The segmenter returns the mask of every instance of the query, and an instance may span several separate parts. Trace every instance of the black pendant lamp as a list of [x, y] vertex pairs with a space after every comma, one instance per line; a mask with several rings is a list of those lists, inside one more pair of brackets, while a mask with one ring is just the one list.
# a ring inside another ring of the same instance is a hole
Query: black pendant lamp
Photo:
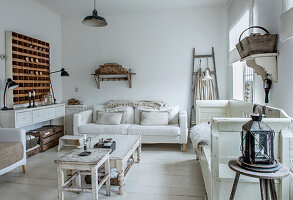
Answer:
[[98, 15], [98, 13], [96, 9], [96, 0], [94, 0], [94, 10], [92, 14], [92, 15], [85, 17], [83, 21], [82, 22], [84, 25], [92, 27], [102, 27], [107, 25], [107, 23], [105, 19], [105, 18], [102, 17]]

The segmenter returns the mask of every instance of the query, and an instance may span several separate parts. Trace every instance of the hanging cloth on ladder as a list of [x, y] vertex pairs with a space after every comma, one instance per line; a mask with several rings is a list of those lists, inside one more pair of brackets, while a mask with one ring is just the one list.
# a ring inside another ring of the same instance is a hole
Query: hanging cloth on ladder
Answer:
[[216, 99], [214, 83], [214, 79], [210, 76], [210, 70], [208, 66], [208, 59], [207, 62], [207, 67], [205, 72], [204, 73], [201, 67], [201, 61], [200, 59], [199, 69], [196, 73], [196, 78], [194, 96], [194, 105], [196, 105], [196, 100], [212, 100]]
[[[204, 91], [205, 97], [204, 95], [204, 100], [214, 100], [216, 99], [215, 90], [213, 79], [209, 74], [210, 74], [210, 70], [208, 67], [205, 73], [204, 80], [203, 78], [204, 87], [205, 93]], [[211, 77], [207, 79], [206, 77]]]
[[203, 100], [204, 95], [205, 97], [204, 84], [203, 80], [204, 74], [201, 68], [199, 68], [200, 69], [196, 72], [196, 76], [195, 89], [194, 94], [195, 94], [194, 98], [195, 102], [197, 100]]

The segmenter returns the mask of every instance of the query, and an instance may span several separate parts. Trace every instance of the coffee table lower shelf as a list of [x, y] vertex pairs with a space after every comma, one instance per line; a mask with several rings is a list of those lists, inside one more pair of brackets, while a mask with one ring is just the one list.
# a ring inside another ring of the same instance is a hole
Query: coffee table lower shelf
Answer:
[[[110, 184], [115, 186], [119, 186], [118, 176], [118, 172], [112, 172], [111, 170], [110, 178], [111, 176], [110, 180]], [[134, 162], [134, 159], [133, 154], [129, 160], [128, 159], [128, 164], [125, 169], [124, 172], [124, 176], [128, 175], [127, 174]], [[91, 184], [91, 175], [86, 175], [85, 177], [85, 181], [87, 184]], [[114, 178], [112, 175], [112, 173], [117, 173]], [[101, 178], [103, 178], [102, 176]]]

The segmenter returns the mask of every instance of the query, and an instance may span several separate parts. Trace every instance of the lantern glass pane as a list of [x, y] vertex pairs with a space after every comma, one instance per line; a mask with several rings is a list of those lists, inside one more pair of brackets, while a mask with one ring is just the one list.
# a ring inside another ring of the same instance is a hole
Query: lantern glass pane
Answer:
[[270, 154], [268, 150], [270, 142], [269, 135], [267, 132], [261, 133], [263, 132], [259, 132], [254, 134], [255, 142], [255, 163], [265, 163], [270, 162]]
[[242, 156], [245, 157], [245, 153], [246, 143], [246, 136], [247, 132], [243, 130], [241, 133], [241, 148]]

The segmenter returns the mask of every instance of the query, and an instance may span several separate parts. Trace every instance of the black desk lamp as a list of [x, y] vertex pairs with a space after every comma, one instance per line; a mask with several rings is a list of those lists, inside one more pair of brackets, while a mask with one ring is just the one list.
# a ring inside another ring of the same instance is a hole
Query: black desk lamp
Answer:
[[6, 105], [6, 92], [7, 88], [13, 90], [18, 87], [20, 86], [10, 78], [8, 78], [6, 82], [6, 85], [4, 91], [3, 99], [4, 107], [0, 110], [13, 110], [13, 108], [8, 108]]
[[[69, 76], [68, 72], [63, 68], [60, 69], [62, 70], [54, 71], [55, 72], [50, 72], [50, 74], [57, 73], [61, 72], [61, 77], [68, 76]], [[52, 92], [53, 99], [53, 103], [56, 104], [56, 101], [53, 88], [52, 83], [50, 80], [50, 84]]]

